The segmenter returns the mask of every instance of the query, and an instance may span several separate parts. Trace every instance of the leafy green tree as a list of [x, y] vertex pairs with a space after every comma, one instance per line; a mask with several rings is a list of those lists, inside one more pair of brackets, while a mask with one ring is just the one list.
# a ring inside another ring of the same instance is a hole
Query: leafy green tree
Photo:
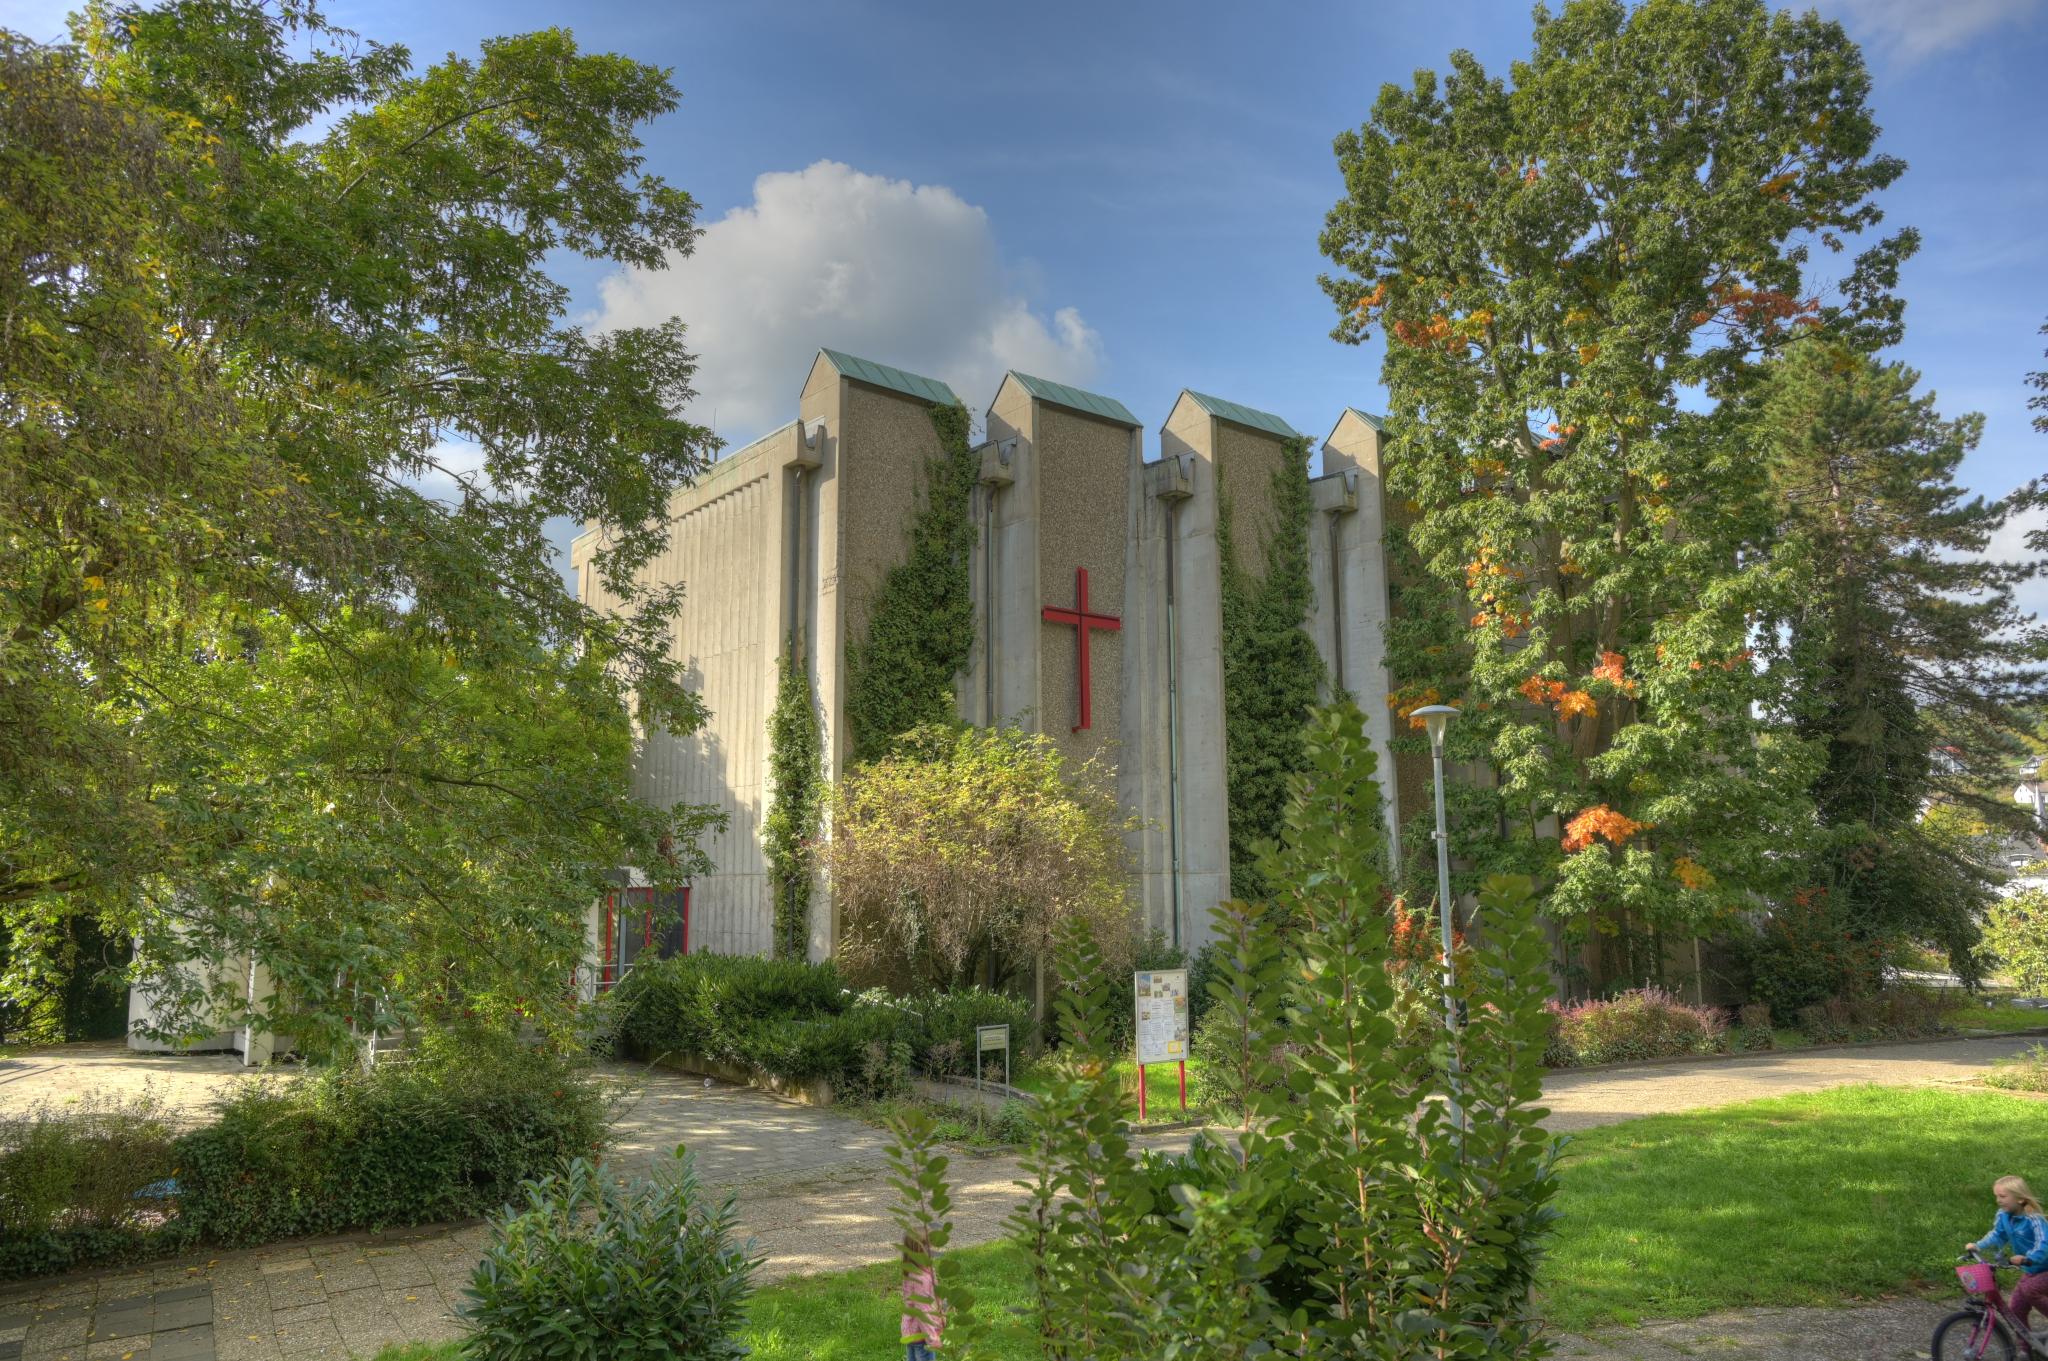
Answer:
[[[694, 204], [642, 168], [636, 127], [677, 102], [666, 72], [579, 49], [561, 30], [504, 38], [416, 73], [406, 52], [332, 28], [303, 0], [180, 0], [151, 7], [91, 6], [68, 47], [0, 38], [0, 693], [0, 906], [18, 943], [80, 913], [142, 943], [141, 966], [172, 987], [177, 963], [257, 954], [294, 989], [265, 1010], [337, 1017], [342, 987], [377, 980], [406, 1009], [466, 987], [549, 1006], [580, 951], [578, 920], [612, 865], [634, 862], [669, 880], [689, 871], [698, 815], [623, 800], [629, 697], [641, 723], [688, 732], [702, 717], [666, 647], [681, 591], [637, 587], [633, 571], [664, 543], [667, 497], [709, 459], [715, 438], [672, 415], [691, 394], [680, 323], [592, 336], [564, 322], [567, 291], [545, 268], [555, 251], [652, 268], [692, 245]], [[603, 523], [595, 567], [623, 608], [603, 616], [564, 594], [542, 528], [551, 515]]]
[[1784, 678], [1781, 716], [1823, 756], [1811, 793], [1822, 832], [1806, 864], [1810, 887], [1824, 889], [1832, 918], [1860, 939], [1893, 940], [1908, 935], [1944, 945], [1957, 969], [1971, 976], [1976, 919], [1990, 897], [1989, 867], [1932, 833], [1921, 814], [1931, 800], [1967, 805], [1997, 823], [2019, 825], [2008, 796], [2013, 757], [2023, 749], [2031, 705], [2048, 693], [2048, 630], [2016, 609], [2013, 590], [2038, 574], [2041, 564], [1986, 558], [1985, 551], [2013, 513], [2013, 499], [1966, 499], [1954, 476], [1982, 433], [1981, 415], [1943, 420], [1913, 371], [1831, 344], [1797, 345], [1774, 365], [1756, 411], [1756, 448], [1765, 455], [1779, 522], [1767, 550], [1777, 598], [1759, 634]]
[[1093, 760], [1071, 770], [1050, 738], [1016, 729], [929, 726], [902, 735], [893, 753], [846, 773], [831, 793], [831, 837], [823, 853], [840, 922], [840, 965], [853, 980], [903, 987], [1025, 982], [1049, 955], [1061, 923], [1086, 918], [1115, 959], [1128, 962], [1134, 935], [1128, 896], [1127, 820], [1116, 807], [1109, 775]]
[[1750, 710], [1770, 689], [1747, 651], [1765, 580], [1741, 550], [1768, 518], [1767, 484], [1739, 436], [1739, 404], [1770, 354], [1822, 329], [1871, 345], [1896, 333], [1900, 306], [1888, 291], [1915, 238], [1906, 231], [1863, 252], [1829, 304], [1812, 281], [1812, 248], [1835, 249], [1880, 218], [1872, 196], [1902, 173], [1897, 159], [1877, 154], [1862, 57], [1836, 24], [1750, 0], [1572, 0], [1555, 12], [1537, 8], [1533, 53], [1502, 80], [1459, 51], [1445, 77], [1423, 70], [1409, 87], [1384, 86], [1368, 123], [1336, 141], [1347, 193], [1330, 213], [1321, 245], [1342, 273], [1325, 279], [1347, 342], [1385, 333], [1390, 487], [1409, 515], [1406, 537], [1457, 628], [1425, 644], [1396, 633], [1390, 662], [1404, 713], [1433, 688], [1468, 711], [1453, 728], [1453, 756], [1490, 764], [1498, 787], [1469, 793], [1459, 842], [1486, 857], [1473, 870], [1531, 869], [1556, 878], [1549, 910], [1629, 946], [1595, 962], [1602, 976], [1654, 976], [1662, 956], [1653, 929], [1712, 920], [1776, 874], [1771, 852], [1798, 811], [1807, 772], [1797, 744], [1761, 739]]

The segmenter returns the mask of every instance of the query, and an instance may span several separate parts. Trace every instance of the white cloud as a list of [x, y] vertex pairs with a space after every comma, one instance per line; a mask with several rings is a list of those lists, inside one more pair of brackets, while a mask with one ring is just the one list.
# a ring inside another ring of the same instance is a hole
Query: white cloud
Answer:
[[1907, 66], [1965, 44], [1987, 32], [2039, 12], [2044, 0], [1834, 0], [1824, 7], [1837, 11], [1852, 37]]
[[793, 417], [800, 385], [817, 348], [830, 347], [945, 380], [977, 412], [991, 399], [1003, 372], [1011, 367], [1058, 381], [1086, 383], [1100, 363], [1101, 340], [1076, 309], [1064, 306], [1047, 317], [1017, 288], [997, 249], [987, 214], [949, 188], [867, 175], [839, 162], [820, 161], [801, 171], [764, 174], [755, 181], [753, 201], [707, 227], [693, 254], [656, 273], [632, 269], [602, 282], [600, 327], [648, 325], [679, 315], [688, 326], [689, 348], [700, 357], [692, 419], [715, 423], [729, 437], [748, 438]]
[[[2037, 507], [2027, 513], [2012, 517], [1988, 542], [1983, 556], [1998, 561], [2021, 561], [2038, 560], [2039, 555], [2028, 548], [2025, 541], [2028, 534], [2048, 529], [2048, 507]], [[2018, 586], [2014, 593], [2015, 604], [2024, 612], [2031, 614], [2039, 621], [2048, 622], [2048, 576], [2038, 576]]]

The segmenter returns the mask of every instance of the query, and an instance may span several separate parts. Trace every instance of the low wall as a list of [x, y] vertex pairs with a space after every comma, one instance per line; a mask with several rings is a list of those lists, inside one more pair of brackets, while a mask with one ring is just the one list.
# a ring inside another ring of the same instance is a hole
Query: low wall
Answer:
[[831, 1079], [819, 1078], [801, 1082], [786, 1080], [753, 1068], [691, 1054], [672, 1052], [652, 1058], [653, 1064], [669, 1070], [709, 1077], [737, 1085], [749, 1086], [799, 1104], [824, 1107], [835, 1103]]

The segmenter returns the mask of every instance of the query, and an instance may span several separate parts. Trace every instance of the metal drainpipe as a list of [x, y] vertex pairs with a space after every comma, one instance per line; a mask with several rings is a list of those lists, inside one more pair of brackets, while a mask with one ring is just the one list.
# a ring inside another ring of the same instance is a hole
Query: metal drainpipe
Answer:
[[1340, 514], [1334, 511], [1328, 515], [1329, 528], [1332, 652], [1334, 676], [1333, 699], [1343, 694], [1347, 690], [1344, 666], [1344, 639], [1341, 584], [1342, 574], [1340, 555]]
[[[804, 468], [798, 466], [792, 469], [793, 485], [789, 527], [791, 550], [789, 569], [790, 582], [788, 603], [790, 623], [787, 643], [795, 659], [801, 657], [803, 628], [801, 576], [804, 556], [803, 543], [804, 518], [803, 511]], [[798, 438], [802, 439], [801, 427]]]
[[995, 663], [996, 652], [997, 556], [995, 537], [995, 506], [997, 487], [992, 481], [981, 484], [984, 498], [985, 608], [984, 623], [985, 721], [989, 728], [997, 726]]
[[1178, 662], [1176, 575], [1178, 500], [1169, 500], [1167, 504], [1166, 567], [1166, 607], [1168, 639], [1167, 667], [1169, 724], [1169, 825], [1172, 872], [1172, 944], [1175, 949], [1181, 948], [1182, 936], [1184, 866], [1182, 862], [1181, 829], [1182, 815], [1179, 773]]

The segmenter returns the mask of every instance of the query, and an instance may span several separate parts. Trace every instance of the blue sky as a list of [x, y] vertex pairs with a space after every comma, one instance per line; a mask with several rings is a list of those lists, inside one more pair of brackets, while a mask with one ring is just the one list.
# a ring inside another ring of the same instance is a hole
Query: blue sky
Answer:
[[[789, 417], [810, 352], [827, 344], [949, 379], [977, 407], [1010, 364], [1116, 395], [1154, 428], [1184, 385], [1271, 410], [1319, 436], [1345, 404], [1379, 408], [1378, 353], [1331, 342], [1315, 237], [1340, 188], [1329, 140], [1364, 119], [1378, 88], [1465, 46], [1499, 72], [1529, 48], [1528, 8], [1515, 0], [1037, 5], [712, 0], [667, 4], [327, 0], [330, 18], [376, 38], [407, 43], [421, 63], [494, 34], [565, 23], [583, 43], [674, 68], [683, 106], [648, 130], [649, 166], [699, 198], [708, 232], [696, 257], [663, 276], [625, 277], [575, 262], [566, 271], [591, 319], [625, 322], [682, 314], [704, 359], [696, 414], [737, 443]], [[1971, 487], [1996, 494], [2048, 466], [2048, 437], [2031, 431], [2021, 378], [2042, 364], [2048, 306], [2048, 0], [1819, 0], [1866, 47], [1885, 149], [1909, 161], [1909, 174], [1884, 197], [1889, 227], [1917, 225], [1926, 243], [1906, 275], [1909, 335], [1896, 354], [1921, 370], [1948, 413], [1983, 410], [1987, 435], [1964, 472]], [[33, 30], [65, 5], [0, 3], [0, 11]]]

